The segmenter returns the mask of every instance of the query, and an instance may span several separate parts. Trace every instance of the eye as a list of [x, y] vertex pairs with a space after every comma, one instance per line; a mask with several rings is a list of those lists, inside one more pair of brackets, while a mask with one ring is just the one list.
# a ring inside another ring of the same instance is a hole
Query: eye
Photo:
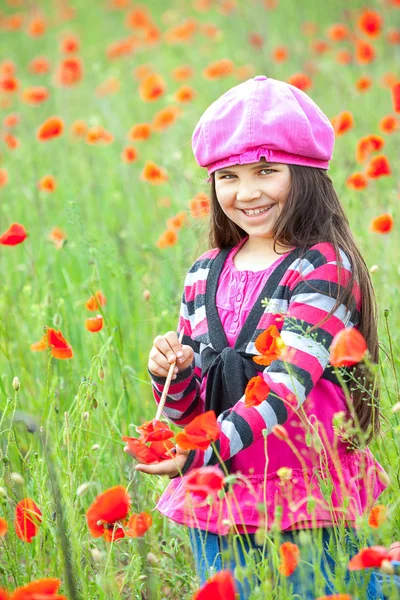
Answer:
[[225, 179], [231, 177], [235, 177], [235, 175], [233, 174], [225, 174], [227, 175], [223, 175], [218, 178], [221, 179]]
[[259, 172], [262, 173], [263, 171], [268, 172], [276, 172], [276, 170], [270, 168], [266, 168], [264, 169], [263, 169]]

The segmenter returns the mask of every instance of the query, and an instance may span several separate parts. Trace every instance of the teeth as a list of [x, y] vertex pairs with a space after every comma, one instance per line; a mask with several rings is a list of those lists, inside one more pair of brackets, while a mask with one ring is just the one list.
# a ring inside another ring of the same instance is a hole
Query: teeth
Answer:
[[244, 210], [244, 212], [248, 215], [254, 215], [261, 214], [268, 211], [271, 207], [270, 205], [269, 207], [268, 207], [264, 209], [248, 210]]

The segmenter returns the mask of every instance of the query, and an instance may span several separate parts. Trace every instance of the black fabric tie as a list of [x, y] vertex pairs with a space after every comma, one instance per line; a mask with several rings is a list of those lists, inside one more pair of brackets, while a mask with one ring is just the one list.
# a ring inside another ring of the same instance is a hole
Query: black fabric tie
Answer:
[[226, 347], [219, 353], [210, 347], [206, 347], [202, 352], [202, 359], [203, 373], [208, 375], [206, 389], [206, 410], [214, 410], [217, 416], [234, 405], [242, 396], [249, 380], [253, 377], [257, 375], [257, 371], [263, 371], [265, 366], [258, 365], [252, 361], [253, 356], [236, 350], [231, 347]]

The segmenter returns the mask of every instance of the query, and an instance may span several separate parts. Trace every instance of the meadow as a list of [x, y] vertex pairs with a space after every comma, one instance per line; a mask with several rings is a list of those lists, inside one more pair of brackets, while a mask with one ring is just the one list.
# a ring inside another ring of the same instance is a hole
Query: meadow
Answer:
[[[324, 3], [313, 0], [152, 0], [140, 6], [131, 0], [2, 0], [0, 14], [0, 350], [0, 587], [10, 593], [30, 582], [53, 577], [61, 580], [60, 594], [71, 600], [192, 598], [198, 588], [187, 530], [163, 518], [154, 508], [168, 481], [135, 472], [132, 459], [123, 452], [122, 436], [134, 436], [136, 426], [155, 417], [156, 407], [146, 366], [154, 337], [176, 328], [185, 273], [200, 253], [208, 249], [209, 185], [205, 171], [196, 166], [191, 150], [191, 132], [207, 106], [230, 87], [258, 74], [291, 82], [307, 92], [332, 120], [336, 134], [335, 152], [329, 171], [369, 270], [378, 299], [382, 430], [370, 448], [388, 474], [388, 487], [378, 501], [385, 508], [377, 524], [371, 525], [366, 514], [358, 521], [365, 540], [387, 548], [400, 538], [399, 278], [400, 274], [398, 153], [400, 124], [399, 71], [400, 45], [400, 4], [398, 0], [371, 0], [368, 4], [370, 18], [362, 20], [365, 2], [353, 0]], [[127, 487], [130, 497], [130, 514], [151, 514], [152, 526], [130, 521], [131, 535], [111, 542], [90, 532], [85, 513], [98, 495], [115, 486]], [[268, 570], [250, 598], [292, 599], [289, 588], [273, 586]], [[30, 540], [18, 526], [17, 503], [29, 498]], [[62, 332], [57, 353], [49, 350], [44, 328]]]

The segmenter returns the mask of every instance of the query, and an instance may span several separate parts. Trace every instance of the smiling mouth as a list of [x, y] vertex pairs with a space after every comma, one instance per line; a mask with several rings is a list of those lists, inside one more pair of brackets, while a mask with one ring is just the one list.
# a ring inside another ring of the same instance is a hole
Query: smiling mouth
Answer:
[[259, 208], [259, 209], [248, 210], [240, 209], [248, 216], [255, 216], [263, 214], [269, 211], [275, 204], [273, 204], [268, 206]]

